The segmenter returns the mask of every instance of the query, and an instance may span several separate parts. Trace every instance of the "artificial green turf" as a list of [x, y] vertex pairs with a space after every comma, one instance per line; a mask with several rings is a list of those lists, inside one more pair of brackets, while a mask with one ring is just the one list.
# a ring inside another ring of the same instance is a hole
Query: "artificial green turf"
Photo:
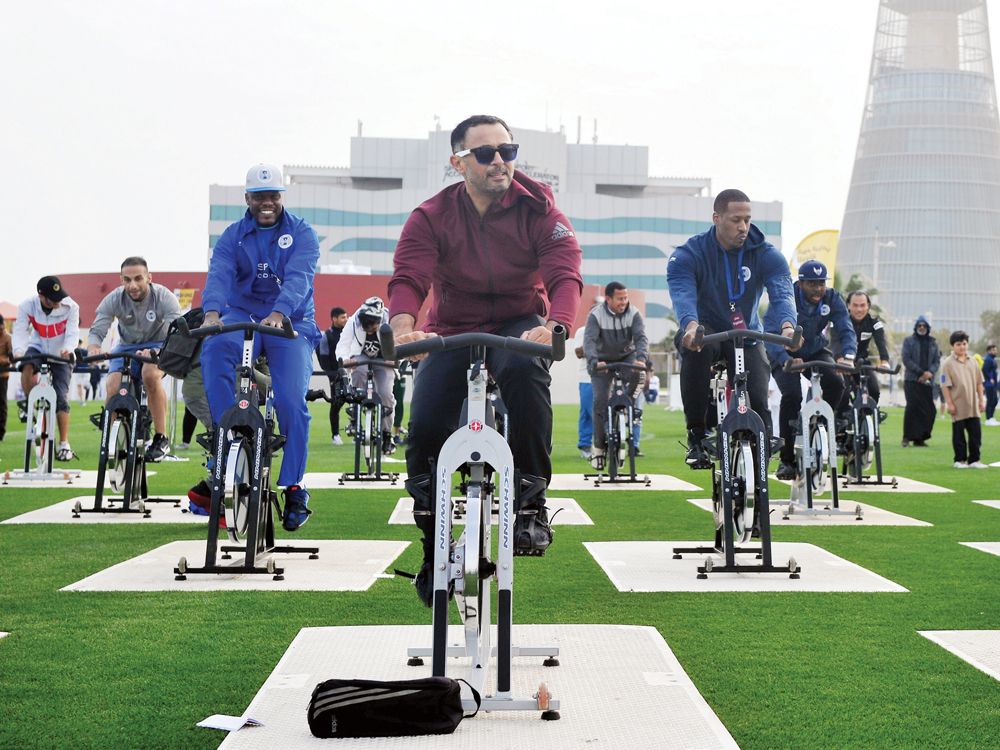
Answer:
[[[702, 487], [703, 492], [587, 491], [571, 493], [594, 520], [595, 526], [557, 526], [555, 542], [545, 558], [517, 560], [515, 620], [522, 623], [619, 623], [656, 626], [741, 748], [995, 748], [1000, 746], [1000, 684], [921, 636], [918, 629], [1000, 629], [1000, 559], [957, 543], [1000, 540], [1000, 512], [971, 501], [1000, 498], [996, 485], [1000, 469], [957, 471], [951, 468], [950, 423], [939, 419], [929, 448], [900, 448], [902, 410], [892, 409], [884, 428], [886, 471], [955, 489], [956, 494], [849, 493], [844, 503], [864, 502], [933, 523], [934, 527], [776, 527], [775, 540], [811, 542], [909, 588], [906, 594], [790, 593], [619, 593], [582, 545], [585, 541], [710, 539], [711, 516], [685, 500], [709, 494], [710, 472], [691, 472], [683, 465], [683, 418], [660, 407], [646, 408], [640, 471], [673, 474]], [[430, 623], [430, 615], [403, 578], [377, 580], [368, 592], [221, 592], [103, 593], [59, 592], [59, 588], [176, 539], [204, 539], [204, 527], [156, 524], [138, 524], [0, 525], [0, 630], [11, 632], [0, 643], [0, 748], [216, 748], [224, 735], [194, 725], [210, 713], [241, 714], [300, 628], [314, 626]], [[385, 523], [402, 490], [331, 490], [312, 490], [314, 514], [300, 536], [315, 538], [416, 540], [416, 528]], [[344, 471], [353, 464], [352, 446], [332, 447], [324, 405], [314, 405], [309, 471]], [[586, 467], [576, 448], [576, 408], [557, 406], [553, 459], [554, 473], [582, 472]], [[0, 520], [82, 494], [77, 488], [35, 490], [2, 488], [0, 492]], [[200, 452], [191, 449], [189, 463], [159, 463], [149, 484], [153, 494], [181, 494], [200, 477]], [[98, 436], [84, 416], [94, 409], [74, 406], [71, 439], [82, 468], [95, 469]], [[16, 468], [23, 449], [23, 428], [12, 414], [0, 453], [0, 469]], [[984, 461], [1000, 460], [1000, 430], [984, 429]], [[419, 545], [411, 545], [394, 565], [414, 571], [419, 563]], [[773, 483], [774, 497], [788, 497], [788, 487]]]

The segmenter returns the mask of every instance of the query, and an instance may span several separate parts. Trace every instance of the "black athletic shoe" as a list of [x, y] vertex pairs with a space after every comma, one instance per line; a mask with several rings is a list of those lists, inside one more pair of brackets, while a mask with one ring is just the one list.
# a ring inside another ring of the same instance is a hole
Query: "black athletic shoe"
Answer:
[[695, 432], [694, 430], [689, 430], [687, 441], [687, 453], [685, 461], [691, 469], [695, 470], [712, 469], [712, 463], [709, 456], [702, 443], [704, 436]]
[[786, 461], [780, 461], [778, 469], [775, 473], [775, 477], [780, 480], [794, 480], [797, 474], [797, 469], [794, 463], [784, 462]]
[[392, 454], [396, 451], [396, 444], [393, 439], [392, 432], [385, 430], [382, 434], [382, 451], [383, 455], [388, 456]]
[[163, 434], [157, 433], [153, 438], [150, 448], [146, 451], [146, 461], [152, 463], [160, 462], [164, 457], [170, 453], [170, 447], [168, 438]]
[[432, 563], [428, 561], [424, 561], [421, 567], [413, 582], [417, 592], [418, 596], [424, 605], [430, 609], [433, 605], [433, 592], [434, 594]]
[[552, 543], [553, 535], [545, 504], [531, 503], [526, 505], [518, 511], [514, 526], [514, 556], [544, 556], [547, 548]]
[[320, 400], [325, 400], [326, 396], [325, 391], [321, 389], [312, 389], [307, 391], [306, 397], [306, 401], [309, 402]]

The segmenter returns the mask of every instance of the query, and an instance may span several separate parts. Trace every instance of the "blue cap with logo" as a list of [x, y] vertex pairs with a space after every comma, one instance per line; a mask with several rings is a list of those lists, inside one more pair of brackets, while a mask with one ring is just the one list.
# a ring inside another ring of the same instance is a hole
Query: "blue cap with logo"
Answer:
[[248, 172], [246, 178], [246, 192], [281, 191], [285, 191], [281, 173], [277, 167], [263, 163], [251, 168]]
[[814, 280], [830, 280], [826, 266], [818, 260], [808, 260], [799, 267], [798, 281]]

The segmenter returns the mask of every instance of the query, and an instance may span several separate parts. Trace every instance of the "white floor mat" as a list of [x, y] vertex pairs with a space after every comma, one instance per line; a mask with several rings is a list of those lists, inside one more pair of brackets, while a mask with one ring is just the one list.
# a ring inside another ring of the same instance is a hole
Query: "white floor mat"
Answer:
[[[301, 547], [320, 547], [319, 559], [310, 560], [307, 555], [283, 553], [273, 555], [278, 566], [285, 568], [285, 581], [274, 581], [270, 575], [248, 574], [228, 575], [206, 574], [189, 574], [186, 581], [174, 581], [174, 568], [183, 555], [191, 566], [203, 565], [205, 558], [206, 542], [202, 540], [175, 541], [113, 566], [66, 587], [61, 591], [174, 591], [253, 590], [283, 591], [296, 590], [329, 591], [366, 591], [408, 546], [409, 542], [385, 540], [317, 540], [295, 539], [278, 542]], [[243, 561], [234, 554], [234, 560], [221, 562], [238, 563]]]
[[1000, 509], [1000, 500], [978, 500], [973, 502], [989, 507]]
[[995, 630], [975, 631], [956, 631], [918, 631], [918, 633], [944, 648], [996, 680], [1000, 680], [1000, 631]]
[[[783, 517], [787, 504], [772, 500], [770, 520], [772, 526], [808, 526], [825, 525], [848, 526], [919, 526], [930, 527], [932, 524], [888, 511], [864, 503], [850, 502], [840, 498], [840, 511], [849, 511], [844, 514], [826, 514], [808, 515], [802, 512], [793, 512], [786, 521]], [[712, 512], [712, 501], [709, 497], [701, 499], [689, 499], [689, 502], [706, 511]], [[814, 499], [814, 507], [821, 509], [825, 506], [823, 501], [830, 498], [827, 495]], [[859, 505], [863, 510], [863, 520], [857, 521], [853, 510]]]
[[[30, 480], [16, 477], [12, 474], [8, 478], [6, 473], [0, 474], [0, 486], [15, 488], [51, 489], [61, 487], [72, 487], [82, 489], [94, 489], [97, 485], [98, 471], [82, 470], [79, 477], [63, 476], [55, 479], [37, 480]], [[147, 477], [155, 476], [156, 471], [147, 471]], [[57, 474], [61, 467], [56, 466], [55, 470]], [[75, 466], [67, 466], [66, 469], [73, 469]], [[73, 464], [78, 464], [74, 460]]]
[[[784, 566], [790, 557], [794, 557], [802, 571], [800, 579], [790, 579], [787, 573], [710, 573], [707, 580], [697, 580], [697, 567], [702, 565], [708, 554], [686, 554], [679, 561], [672, 558], [674, 547], [710, 546], [703, 541], [673, 541], [633, 542], [584, 542], [586, 547], [620, 592], [656, 592], [675, 591], [692, 592], [759, 591], [780, 592], [904, 592], [908, 591], [893, 582], [811, 544], [801, 543], [772, 543], [772, 564]], [[737, 560], [745, 564], [760, 564], [753, 554], [737, 555]], [[715, 564], [722, 564], [722, 556], [712, 555]], [[759, 548], [758, 542], [747, 547]]]
[[[146, 518], [139, 513], [81, 513], [79, 518], [73, 518], [73, 507], [78, 500], [84, 509], [94, 507], [95, 499], [93, 495], [76, 497], [5, 520], [2, 524], [89, 523], [198, 523], [207, 524], [208, 517], [195, 515], [186, 511], [189, 505], [188, 496], [158, 496], [166, 499], [180, 501], [181, 505], [177, 507], [173, 503], [147, 502], [146, 507], [150, 512], [150, 517]], [[109, 499], [117, 501], [111, 507], [121, 507], [121, 497], [117, 496]], [[108, 507], [109, 498], [105, 496], [103, 506]]]
[[[840, 480], [840, 492], [886, 492], [902, 494], [909, 493], [953, 493], [954, 490], [908, 478], [896, 476], [898, 486], [894, 487], [890, 484], [877, 485], [873, 484], [844, 484], [842, 477]], [[793, 483], [789, 480], [779, 480], [771, 473], [770, 480], [789, 486]], [[884, 475], [885, 481], [891, 481], [893, 477], [888, 475]]]
[[647, 487], [643, 481], [632, 483], [611, 483], [603, 480], [600, 485], [596, 485], [594, 478], [585, 478], [582, 472], [578, 474], [554, 474], [547, 489], [561, 491], [600, 490], [647, 490], [670, 491], [688, 491], [701, 489], [699, 487], [669, 475], [637, 473], [637, 479], [643, 480], [648, 477], [651, 484]]
[[1000, 542], [977, 542], [973, 543], [967, 542], [961, 542], [962, 545], [987, 553], [1000, 556]]
[[[393, 482], [388, 480], [380, 481], [347, 481], [341, 484], [340, 479], [346, 472], [306, 472], [303, 478], [303, 485], [308, 489], [361, 489], [365, 490], [402, 489], [407, 478], [405, 472], [398, 473], [398, 478]], [[396, 473], [394, 467], [388, 466], [383, 466], [383, 473]]]
[[[574, 499], [546, 497], [546, 505], [552, 525], [593, 525], [592, 519], [588, 516]], [[413, 525], [413, 500], [409, 497], [402, 497], [398, 501], [387, 523], [391, 524]], [[455, 514], [453, 523], [465, 525], [465, 514]], [[498, 514], [494, 513], [492, 520], [494, 525], [498, 525]]]
[[[560, 720], [542, 722], [537, 711], [486, 711], [463, 721], [453, 734], [414, 737], [325, 740], [311, 736], [305, 712], [315, 684], [334, 677], [394, 680], [431, 676], [429, 658], [422, 667], [406, 667], [406, 647], [430, 645], [431, 626], [363, 626], [302, 629], [243, 714], [266, 725], [228, 733], [219, 750], [293, 750], [347, 745], [352, 748], [424, 748], [428, 749], [514, 748], [554, 750], [584, 748], [738, 750], [738, 746], [696, 688], [655, 628], [618, 625], [514, 625], [516, 645], [556, 644], [560, 649], [560, 667], [544, 668], [541, 657], [514, 658], [512, 693], [517, 697], [531, 697], [544, 680], [553, 698], [560, 700]], [[448, 676], [461, 678], [467, 670], [468, 659], [449, 659]], [[452, 627], [452, 642], [458, 642], [460, 630]]]

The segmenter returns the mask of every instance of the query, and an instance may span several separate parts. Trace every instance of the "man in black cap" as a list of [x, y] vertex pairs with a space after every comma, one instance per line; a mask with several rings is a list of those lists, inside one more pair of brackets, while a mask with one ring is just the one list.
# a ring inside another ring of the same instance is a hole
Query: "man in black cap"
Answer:
[[[37, 294], [19, 304], [17, 319], [12, 333], [14, 356], [18, 357], [42, 354], [66, 358], [70, 358], [79, 340], [79, 306], [66, 292], [58, 278], [54, 276], [45, 276], [37, 283]], [[57, 398], [56, 414], [59, 436], [59, 442], [56, 453], [56, 460], [69, 461], [75, 456], [68, 441], [70, 414], [68, 395], [71, 373], [69, 364], [52, 363], [51, 374]], [[21, 369], [21, 385], [27, 399], [35, 383], [35, 368], [33, 363], [24, 363]]]

